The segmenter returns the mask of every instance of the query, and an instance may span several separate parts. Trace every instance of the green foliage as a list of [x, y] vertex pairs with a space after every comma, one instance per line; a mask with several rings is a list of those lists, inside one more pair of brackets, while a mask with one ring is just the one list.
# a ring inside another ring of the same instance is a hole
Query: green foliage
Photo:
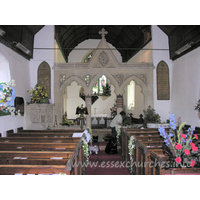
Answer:
[[161, 119], [160, 115], [155, 112], [155, 108], [154, 110], [149, 104], [149, 108], [148, 106], [147, 110], [143, 110], [144, 114], [144, 119], [145, 123], [161, 123], [161, 121], [160, 117]]
[[39, 84], [36, 84], [34, 88], [34, 90], [33, 88], [30, 92], [31, 96], [31, 103], [40, 103], [40, 99], [48, 98], [47, 92], [44, 88], [44, 87]]
[[111, 92], [110, 87], [108, 83], [106, 83], [104, 87], [103, 85], [103, 93], [100, 95], [105, 96], [111, 96]]
[[60, 125], [64, 126], [68, 126], [73, 125], [75, 124], [70, 120], [67, 118], [67, 114], [65, 113], [62, 117], [62, 123], [60, 123]]

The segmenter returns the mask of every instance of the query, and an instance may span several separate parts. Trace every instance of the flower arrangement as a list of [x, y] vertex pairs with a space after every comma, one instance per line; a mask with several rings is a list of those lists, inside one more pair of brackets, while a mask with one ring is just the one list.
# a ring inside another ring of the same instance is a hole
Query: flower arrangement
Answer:
[[13, 88], [12, 87], [16, 86], [15, 81], [13, 78], [12, 80], [7, 83], [5, 82], [1, 82], [0, 85], [0, 115], [8, 115], [10, 114], [15, 115], [15, 107], [10, 105], [13, 103], [11, 103], [15, 97], [15, 93]]
[[89, 149], [87, 141], [82, 137], [82, 145], [83, 153], [86, 158], [88, 158], [89, 154]]
[[0, 84], [1, 88], [0, 86], [0, 103], [6, 104], [6, 102], [10, 102], [12, 98], [12, 91], [13, 91], [12, 87], [15, 86], [16, 86], [15, 81], [14, 79], [9, 82], [8, 83], [2, 82]]
[[198, 102], [197, 102], [195, 107], [194, 110], [197, 110], [200, 114], [200, 100], [199, 98]]
[[33, 88], [30, 92], [31, 96], [31, 103], [40, 103], [40, 100], [43, 99], [48, 98], [48, 96], [47, 92], [44, 88], [44, 87], [39, 84], [36, 84], [34, 88], [34, 90]]
[[154, 110], [149, 104], [149, 108], [148, 106], [147, 110], [143, 110], [144, 114], [144, 119], [145, 123], [161, 123], [161, 119], [160, 115], [155, 112], [155, 108]]
[[111, 109], [110, 107], [111, 114], [111, 117], [114, 118], [117, 114], [117, 100], [116, 99], [114, 105]]
[[121, 134], [121, 127], [119, 127], [117, 131], [116, 139], [117, 138], [118, 140]]
[[176, 127], [174, 114], [170, 114], [170, 129], [168, 134], [165, 130], [163, 126], [158, 129], [160, 133], [160, 134], [164, 139], [164, 143], [163, 148], [165, 152], [169, 155], [170, 159], [170, 163], [169, 165], [165, 167], [170, 167], [175, 161], [176, 166], [178, 165], [179, 167], [183, 166], [190, 167], [194, 167], [196, 163], [197, 165], [198, 159], [198, 147], [192, 142], [198, 139], [198, 137], [195, 133], [193, 136], [193, 129], [192, 127], [187, 130], [187, 133], [183, 133], [183, 132], [182, 128], [185, 123], [185, 122], [180, 125], [178, 131]]
[[66, 111], [64, 115], [63, 113], [62, 119], [62, 123], [60, 123], [60, 125], [65, 126], [75, 125], [74, 124], [72, 121], [67, 118], [67, 114]]
[[133, 171], [133, 158], [135, 146], [134, 139], [133, 135], [132, 137], [131, 135], [130, 140], [128, 140], [128, 146], [130, 158], [130, 172], [132, 175]]
[[135, 147], [134, 138], [135, 137], [131, 136], [129, 141], [128, 142], [129, 155], [131, 156], [134, 155], [134, 151]]
[[87, 129], [86, 129], [90, 135], [90, 141], [91, 143], [93, 136], [92, 135], [92, 131], [88, 126]]

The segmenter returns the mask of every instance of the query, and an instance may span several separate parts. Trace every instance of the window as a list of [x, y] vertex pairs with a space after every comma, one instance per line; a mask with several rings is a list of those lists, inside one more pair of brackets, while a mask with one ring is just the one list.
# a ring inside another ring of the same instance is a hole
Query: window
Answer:
[[84, 59], [84, 63], [88, 63], [91, 59], [93, 55], [94, 51], [90, 52]]
[[102, 95], [104, 91], [103, 88], [104, 86], [105, 88], [106, 84], [110, 85], [109, 80], [110, 79], [107, 79], [105, 75], [101, 75], [103, 76], [99, 78], [97, 82], [93, 87], [93, 95]]
[[127, 106], [129, 110], [134, 110], [135, 106], [135, 82], [133, 81], [131, 81], [129, 85], [127, 87]]

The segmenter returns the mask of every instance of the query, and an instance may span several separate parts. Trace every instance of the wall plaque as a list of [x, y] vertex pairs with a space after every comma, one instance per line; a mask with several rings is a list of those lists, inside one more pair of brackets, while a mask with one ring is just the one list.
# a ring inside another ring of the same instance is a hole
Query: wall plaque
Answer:
[[117, 108], [123, 108], [123, 96], [121, 95], [117, 95]]
[[157, 100], [169, 100], [170, 98], [170, 94], [169, 77], [169, 69], [167, 64], [163, 61], [159, 62], [159, 63], [157, 67]]
[[44, 62], [43, 62], [39, 65], [38, 70], [38, 84], [41, 84], [45, 89], [46, 91], [47, 89], [48, 98], [51, 99], [51, 76], [50, 67], [48, 63]]

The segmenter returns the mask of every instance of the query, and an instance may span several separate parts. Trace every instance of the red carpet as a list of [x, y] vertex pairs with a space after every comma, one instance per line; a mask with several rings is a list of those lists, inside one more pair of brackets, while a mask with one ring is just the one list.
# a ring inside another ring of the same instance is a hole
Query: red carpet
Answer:
[[90, 155], [89, 164], [87, 167], [85, 175], [130, 175], [129, 171], [128, 170], [125, 165], [125, 163], [122, 158], [120, 154], [106, 154], [104, 150], [101, 150], [97, 155], [95, 154]]

